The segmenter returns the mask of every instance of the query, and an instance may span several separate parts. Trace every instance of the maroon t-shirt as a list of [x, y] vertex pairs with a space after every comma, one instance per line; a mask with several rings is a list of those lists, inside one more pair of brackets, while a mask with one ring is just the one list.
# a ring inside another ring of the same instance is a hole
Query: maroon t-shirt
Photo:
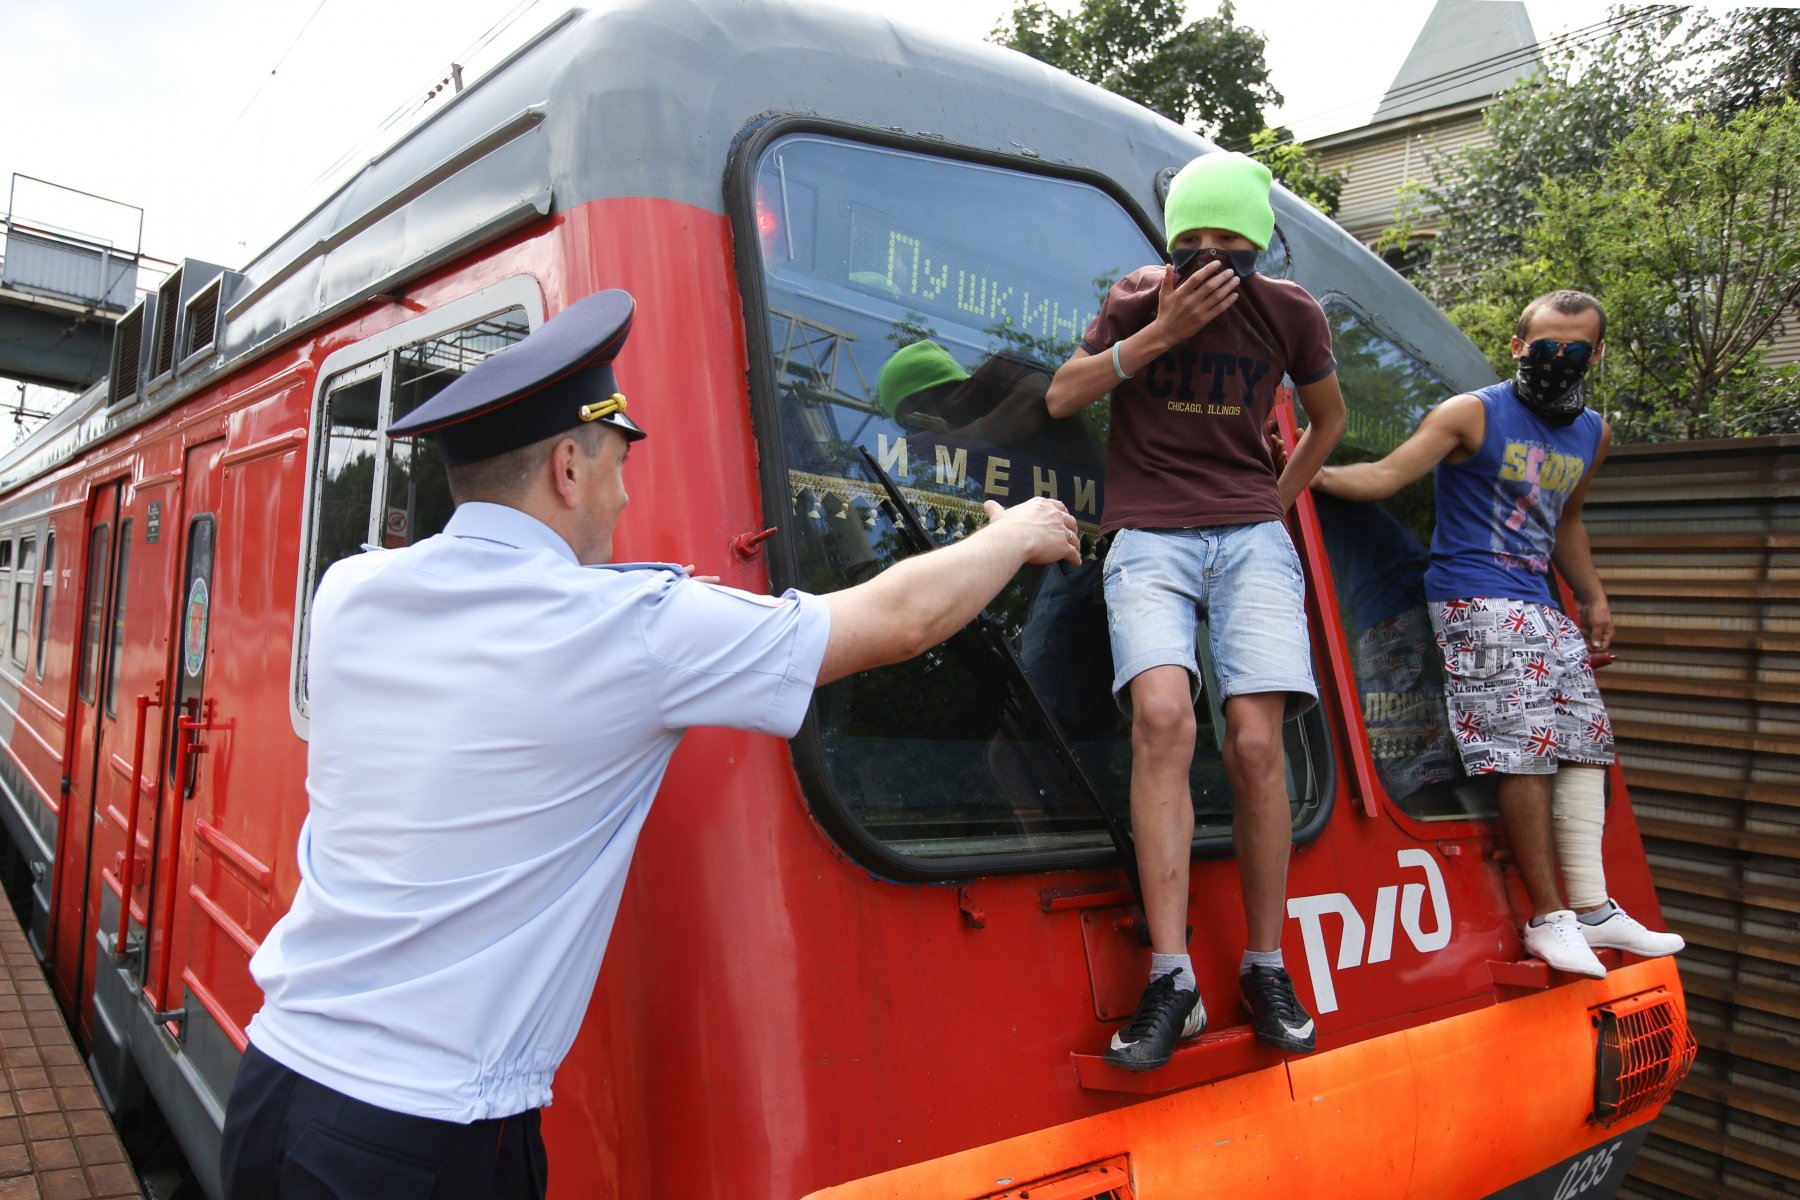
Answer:
[[[1327, 320], [1317, 301], [1298, 284], [1257, 274], [1239, 282], [1239, 300], [1195, 335], [1113, 387], [1102, 531], [1224, 526], [1283, 519], [1277, 474], [1262, 431], [1284, 373], [1299, 387], [1324, 379], [1336, 370]], [[1112, 345], [1147, 326], [1154, 318], [1166, 267], [1157, 265], [1140, 268], [1113, 285], [1082, 340], [1082, 348], [1094, 356], [1110, 352]]]

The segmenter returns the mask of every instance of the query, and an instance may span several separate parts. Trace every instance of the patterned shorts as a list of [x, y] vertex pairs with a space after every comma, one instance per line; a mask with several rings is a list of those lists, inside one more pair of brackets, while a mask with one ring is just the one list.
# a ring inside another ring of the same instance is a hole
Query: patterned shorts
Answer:
[[1432, 623], [1445, 666], [1448, 715], [1467, 774], [1553, 774], [1559, 762], [1610, 765], [1614, 756], [1613, 732], [1593, 675], [1585, 639], [1574, 621], [1555, 607], [1498, 597], [1430, 602]]

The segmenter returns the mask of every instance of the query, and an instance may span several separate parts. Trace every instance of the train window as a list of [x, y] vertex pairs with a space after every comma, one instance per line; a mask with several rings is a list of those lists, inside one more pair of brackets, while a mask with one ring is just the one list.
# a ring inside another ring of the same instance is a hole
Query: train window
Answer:
[[30, 647], [31, 601], [37, 582], [35, 578], [36, 560], [35, 538], [27, 537], [19, 542], [17, 567], [12, 588], [11, 609], [12, 634], [11, 639], [11, 655], [14, 662], [21, 667], [25, 666]]
[[104, 584], [110, 544], [110, 525], [95, 525], [90, 534], [86, 588], [87, 606], [84, 630], [84, 646], [79, 683], [79, 696], [83, 702], [93, 704], [102, 641], [105, 594]]
[[[216, 544], [216, 522], [213, 513], [196, 515], [189, 521], [182, 606], [179, 616], [179, 652], [175, 698], [177, 715], [199, 718], [203, 711], [206, 660], [209, 643], [212, 578]], [[178, 770], [178, 757], [190, 743], [180, 738], [172, 738], [169, 743], [171, 772]], [[187, 778], [187, 795], [192, 795], [196, 776], [190, 771]]]
[[5, 602], [5, 597], [11, 595], [13, 575], [12, 569], [14, 544], [12, 538], [9, 536], [0, 541], [0, 644], [7, 642], [10, 628], [9, 621], [13, 619], [9, 606]]
[[[453, 510], [444, 464], [430, 438], [388, 440], [385, 430], [393, 420], [411, 411], [484, 359], [525, 337], [530, 328], [525, 309], [516, 306], [454, 330], [412, 343], [329, 379], [320, 413], [315, 465], [312, 535], [306, 597], [310, 600], [328, 566], [369, 546], [394, 548], [408, 545], [441, 531]], [[304, 628], [300, 632], [298, 700], [304, 704]]]
[[[1318, 513], [1377, 774], [1390, 799], [1404, 812], [1423, 821], [1493, 816], [1497, 812], [1493, 780], [1471, 780], [1463, 774], [1444, 708], [1442, 667], [1424, 598], [1423, 579], [1435, 517], [1433, 481], [1427, 476], [1383, 503], [1344, 502], [1314, 493]], [[1326, 304], [1349, 420], [1334, 461], [1361, 461], [1381, 458], [1412, 433], [1428, 409], [1452, 393], [1441, 378], [1336, 297]]]
[[104, 697], [104, 707], [108, 716], [117, 717], [116, 694], [119, 682], [124, 644], [129, 564], [132, 541], [131, 537], [132, 523], [130, 518], [120, 523], [118, 559], [114, 575], [114, 595], [112, 603], [112, 620], [111, 641], [107, 658], [108, 666]]
[[322, 429], [316, 485], [312, 587], [316, 590], [318, 579], [330, 564], [352, 554], [371, 539], [371, 495], [375, 471], [378, 419], [384, 375], [380, 362], [347, 374], [328, 390], [321, 420]]
[[[1112, 669], [1096, 537], [1104, 497], [1109, 401], [1062, 421], [1048, 418], [1043, 397], [1052, 371], [1070, 355], [1114, 279], [1162, 256], [1140, 225], [1102, 189], [1087, 183], [804, 133], [774, 140], [757, 161], [753, 190], [755, 245], [761, 256], [774, 402], [761, 410], [765, 448], [781, 467], [776, 487], [795, 558], [783, 583], [821, 592], [853, 585], [912, 551], [882, 503], [884, 492], [858, 452], [875, 456], [936, 541], [954, 540], [982, 523], [984, 499], [1012, 504], [1040, 493], [1061, 497], [1081, 520], [1086, 562], [1024, 570], [992, 606], [1001, 635], [1107, 803], [1124, 820], [1129, 810], [1130, 728], [1109, 694]], [[975, 648], [953, 642], [908, 663], [855, 676], [819, 690], [802, 749], [822, 816], [852, 843], [871, 847], [880, 864], [925, 877], [995, 869], [998, 854], [1021, 866], [1050, 865], [1110, 846], [1103, 824], [1003, 667]], [[1219, 713], [1204, 704], [1193, 780], [1197, 841], [1228, 847], [1231, 804], [1221, 758]], [[1320, 719], [1288, 724], [1292, 809], [1296, 828], [1308, 828], [1323, 812], [1329, 763]], [[923, 388], [903, 394], [895, 383], [905, 371]]]
[[54, 581], [56, 537], [52, 529], [46, 535], [43, 565], [39, 583], [36, 616], [36, 677], [41, 682], [45, 676], [45, 657], [48, 631], [52, 609], [51, 603]]
[[430, 439], [404, 439], [390, 443], [384, 432], [391, 420], [406, 414], [491, 354], [521, 339], [529, 330], [523, 308], [515, 308], [465, 328], [406, 347], [390, 358], [348, 372], [330, 384], [322, 411], [311, 578], [312, 591], [328, 566], [368, 545], [405, 546], [442, 530], [453, 508], [442, 461]]

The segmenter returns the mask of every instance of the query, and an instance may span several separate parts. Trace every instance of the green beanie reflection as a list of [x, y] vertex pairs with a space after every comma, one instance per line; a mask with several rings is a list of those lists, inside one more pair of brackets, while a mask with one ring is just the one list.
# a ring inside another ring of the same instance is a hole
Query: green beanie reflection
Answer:
[[906, 399], [929, 388], [966, 380], [970, 376], [951, 355], [934, 341], [924, 340], [904, 347], [891, 356], [880, 372], [878, 383], [878, 403], [884, 414], [891, 418]]

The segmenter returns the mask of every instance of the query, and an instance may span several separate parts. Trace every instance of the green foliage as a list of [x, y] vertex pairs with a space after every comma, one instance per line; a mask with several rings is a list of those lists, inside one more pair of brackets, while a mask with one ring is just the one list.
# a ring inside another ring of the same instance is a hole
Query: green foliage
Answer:
[[1611, 147], [1631, 130], [1639, 114], [1660, 103], [1676, 102], [1693, 93], [1693, 29], [1682, 24], [1680, 9], [1639, 10], [1596, 51], [1577, 48], [1550, 57], [1543, 74], [1504, 93], [1483, 115], [1487, 142], [1466, 152], [1431, 159], [1432, 181], [1419, 187], [1403, 216], [1416, 216], [1419, 209], [1436, 209], [1441, 229], [1419, 283], [1440, 302], [1479, 281], [1521, 250], [1524, 231], [1535, 213], [1529, 192], [1543, 180], [1582, 178], [1601, 168]]
[[1654, 109], [1615, 148], [1593, 178], [1546, 182], [1532, 194], [1542, 214], [1527, 231], [1522, 262], [1549, 266], [1564, 277], [1591, 281], [1609, 308], [1608, 352], [1614, 361], [1606, 402], [1637, 437], [1703, 437], [1767, 431], [1769, 416], [1759, 347], [1800, 297], [1800, 104], [1790, 102], [1743, 111], [1727, 122], [1706, 111], [1685, 116]]
[[1281, 104], [1282, 97], [1270, 82], [1264, 57], [1265, 39], [1259, 32], [1236, 24], [1232, 5], [1226, 0], [1215, 15], [1184, 24], [1181, 0], [1082, 0], [1077, 11], [1068, 15], [1038, 0], [1026, 0], [992, 31], [990, 39], [1119, 94], [1182, 124], [1195, 124], [1204, 134], [1229, 145], [1246, 145], [1263, 126], [1262, 107]]
[[1739, 9], [1724, 20], [1713, 48], [1722, 61], [1715, 77], [1713, 104], [1724, 115], [1783, 101], [1800, 101], [1800, 9]]
[[1181, 0], [1083, 0], [1075, 13], [1064, 13], [1039, 0], [1026, 0], [992, 31], [990, 39], [1096, 84], [1182, 124], [1192, 124], [1221, 145], [1244, 150], [1263, 162], [1287, 188], [1332, 216], [1336, 213], [1344, 177], [1319, 167], [1318, 160], [1285, 130], [1266, 126], [1261, 109], [1283, 101], [1269, 79], [1264, 53], [1266, 42], [1260, 32], [1235, 24], [1233, 6], [1226, 0], [1214, 16], [1184, 24]]
[[1599, 48], [1555, 56], [1541, 76], [1502, 95], [1485, 113], [1487, 144], [1431, 162], [1432, 179], [1404, 196], [1382, 247], [1405, 246], [1432, 215], [1441, 228], [1417, 281], [1488, 354], [1499, 374], [1512, 373], [1506, 343], [1527, 300], [1554, 287], [1578, 287], [1598, 295], [1608, 308], [1608, 353], [1589, 380], [1590, 403], [1608, 413], [1620, 441], [1785, 432], [1800, 427], [1800, 371], [1768, 369], [1759, 347], [1800, 299], [1800, 213], [1794, 194], [1800, 175], [1800, 122], [1794, 96], [1800, 15], [1790, 10], [1747, 11], [1722, 19], [1662, 8], [1615, 10], [1613, 32]]
[[1267, 166], [1278, 180], [1292, 192], [1316, 206], [1328, 216], [1336, 216], [1344, 178], [1340, 173], [1322, 169], [1316, 156], [1292, 138], [1287, 130], [1264, 127], [1251, 136], [1247, 152]]

